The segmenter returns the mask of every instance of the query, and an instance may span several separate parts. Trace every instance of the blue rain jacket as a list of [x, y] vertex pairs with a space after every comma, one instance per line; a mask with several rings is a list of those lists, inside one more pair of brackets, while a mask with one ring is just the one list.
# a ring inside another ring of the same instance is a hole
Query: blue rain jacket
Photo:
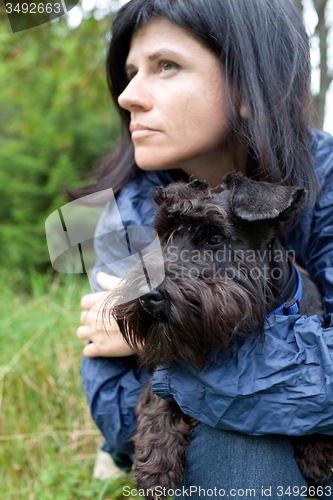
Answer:
[[[213, 427], [256, 435], [275, 433], [279, 434], [300, 435], [315, 433], [333, 434], [333, 137], [322, 131], [311, 131], [311, 147], [316, 171], [322, 187], [322, 193], [315, 207], [306, 211], [301, 221], [293, 231], [284, 236], [287, 248], [294, 250], [297, 260], [303, 265], [318, 284], [324, 297], [326, 315], [325, 322], [317, 316], [308, 317], [299, 315], [269, 317], [263, 345], [255, 337], [238, 341], [225, 359], [221, 357], [215, 365], [208, 363], [199, 375], [180, 360], [174, 361], [171, 367], [160, 366], [153, 376], [152, 385], [154, 392], [163, 398], [177, 402], [184, 412]], [[133, 452], [133, 444], [128, 442], [136, 422], [135, 409], [141, 391], [149, 376], [144, 370], [136, 371], [134, 357], [122, 358], [99, 358], [91, 359], [84, 357], [81, 371], [85, 390], [94, 420], [106, 439], [105, 450], [121, 458], [123, 465], [128, 465], [125, 457]], [[117, 204], [124, 226], [152, 226], [154, 209], [151, 198], [158, 185], [166, 185], [173, 181], [172, 172], [142, 172], [117, 195]], [[95, 247], [97, 258], [91, 279], [95, 291], [102, 291], [96, 280], [97, 271], [102, 270], [118, 276], [123, 276], [123, 269], [116, 262], [105, 267], [105, 263], [110, 261], [108, 250], [97, 238]], [[106, 209], [100, 220], [96, 233], [106, 228], [112, 219], [112, 213]]]

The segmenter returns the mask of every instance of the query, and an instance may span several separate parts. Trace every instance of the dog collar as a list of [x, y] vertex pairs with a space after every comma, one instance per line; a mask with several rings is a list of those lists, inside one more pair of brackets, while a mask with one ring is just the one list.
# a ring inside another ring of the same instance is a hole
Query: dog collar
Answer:
[[289, 261], [291, 272], [290, 277], [282, 293], [282, 297], [286, 296], [291, 286], [297, 281], [297, 288], [294, 297], [289, 301], [284, 302], [277, 308], [266, 315], [266, 319], [272, 315], [286, 315], [297, 314], [299, 311], [299, 304], [301, 300], [302, 296], [302, 285], [301, 276], [296, 266], [289, 257]]

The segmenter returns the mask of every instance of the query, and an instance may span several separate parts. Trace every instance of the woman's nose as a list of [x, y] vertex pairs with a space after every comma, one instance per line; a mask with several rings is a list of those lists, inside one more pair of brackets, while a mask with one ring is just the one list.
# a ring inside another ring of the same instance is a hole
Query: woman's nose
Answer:
[[133, 77], [122, 93], [118, 96], [118, 102], [120, 106], [128, 111], [132, 111], [137, 108], [140, 108], [144, 110], [149, 110], [151, 106], [152, 102], [150, 97], [147, 92], [147, 83], [146, 86], [142, 78], [141, 79], [138, 74], [134, 77]]

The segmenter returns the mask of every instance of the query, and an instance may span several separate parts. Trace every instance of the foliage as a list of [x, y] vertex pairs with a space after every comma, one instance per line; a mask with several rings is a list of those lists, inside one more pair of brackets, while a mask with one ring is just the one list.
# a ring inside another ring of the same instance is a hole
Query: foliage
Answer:
[[[79, 373], [82, 354], [82, 342], [75, 337], [79, 314], [79, 301], [82, 294], [89, 291], [88, 282], [77, 276], [63, 275], [52, 282], [49, 276], [34, 272], [30, 275], [33, 297], [18, 295], [7, 286], [1, 285], [0, 324], [1, 351], [0, 358], [0, 498], [20, 500], [49, 500], [122, 499], [122, 487], [128, 484], [133, 485], [129, 478], [115, 479], [104, 483], [92, 477], [96, 447], [103, 440], [92, 420]], [[4, 282], [1, 272], [0, 283]]]
[[0, 109], [0, 265], [17, 266], [26, 270], [31, 266], [45, 270], [50, 264], [45, 238], [44, 221], [50, 213], [66, 202], [63, 194], [65, 186], [76, 187], [82, 184], [83, 175], [97, 166], [99, 159], [114, 147], [119, 131], [119, 125], [108, 92], [104, 69], [106, 38], [110, 23], [110, 17], [98, 22], [92, 16], [82, 22], [76, 30], [69, 29], [63, 17], [56, 24], [49, 23], [18, 33], [12, 33], [8, 21], [0, 20]]
[[[332, 81], [332, 73], [330, 70], [328, 63], [329, 44], [330, 26], [327, 22], [327, 12], [329, 4], [329, 0], [311, 0], [312, 6], [317, 14], [318, 18], [317, 24], [314, 32], [312, 38], [318, 40], [319, 44], [319, 65], [320, 77], [319, 92], [313, 96], [312, 119], [312, 125], [318, 129], [322, 129], [324, 124], [326, 97]], [[300, 9], [304, 10], [305, 0], [295, 0]]]

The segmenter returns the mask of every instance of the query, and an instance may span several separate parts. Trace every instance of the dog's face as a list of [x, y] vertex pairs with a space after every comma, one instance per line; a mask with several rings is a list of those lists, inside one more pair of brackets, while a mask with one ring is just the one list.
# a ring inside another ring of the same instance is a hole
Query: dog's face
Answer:
[[[205, 363], [209, 352], [221, 348], [225, 353], [234, 338], [263, 330], [267, 300], [274, 299], [275, 278], [269, 275], [271, 264], [269, 256], [274, 255], [274, 243], [277, 226], [280, 220], [285, 220], [301, 202], [305, 194], [302, 188], [285, 187], [252, 181], [237, 174], [228, 174], [219, 188], [211, 189], [207, 183], [197, 180], [188, 184], [176, 183], [159, 189], [155, 196], [156, 214], [154, 226], [162, 244], [163, 251], [165, 278], [159, 287], [124, 305], [120, 299], [112, 312], [126, 341], [138, 351], [142, 362], [149, 370], [153, 370], [161, 363], [170, 363], [178, 356], [199, 371]], [[135, 286], [139, 297], [141, 288], [147, 282], [140, 265], [127, 274], [118, 292], [118, 298], [125, 297], [127, 288]], [[156, 254], [152, 252], [144, 259], [151, 269], [156, 264]]]

